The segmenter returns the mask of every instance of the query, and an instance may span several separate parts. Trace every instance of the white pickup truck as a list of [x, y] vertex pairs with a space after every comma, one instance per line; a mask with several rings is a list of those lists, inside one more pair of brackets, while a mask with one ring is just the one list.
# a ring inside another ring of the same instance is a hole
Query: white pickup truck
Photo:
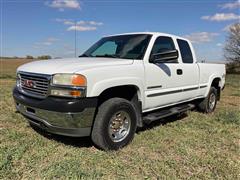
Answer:
[[213, 112], [220, 97], [220, 92], [224, 87], [226, 74], [224, 65], [218, 64], [198, 63], [191, 43], [186, 39], [169, 34], [159, 33], [141, 32], [143, 33], [132, 33], [115, 35], [104, 37], [91, 47], [83, 54], [79, 58], [46, 60], [36, 61], [20, 66], [17, 70], [17, 82], [16, 86], [13, 90], [13, 95], [16, 105], [17, 110], [27, 118], [31, 125], [40, 127], [48, 132], [62, 135], [79, 137], [82, 136], [91, 136], [92, 140], [97, 147], [106, 150], [116, 150], [128, 144], [133, 138], [137, 127], [141, 127], [145, 124], [173, 114], [180, 113], [196, 107], [201, 111], [207, 113]]

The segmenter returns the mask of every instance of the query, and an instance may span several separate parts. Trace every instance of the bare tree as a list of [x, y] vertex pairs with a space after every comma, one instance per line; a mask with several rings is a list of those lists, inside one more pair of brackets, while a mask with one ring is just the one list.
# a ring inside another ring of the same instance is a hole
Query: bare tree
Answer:
[[228, 36], [227, 37], [225, 46], [224, 51], [224, 55], [226, 59], [227, 60], [234, 63], [240, 63], [240, 23], [236, 23], [232, 25], [229, 28]]

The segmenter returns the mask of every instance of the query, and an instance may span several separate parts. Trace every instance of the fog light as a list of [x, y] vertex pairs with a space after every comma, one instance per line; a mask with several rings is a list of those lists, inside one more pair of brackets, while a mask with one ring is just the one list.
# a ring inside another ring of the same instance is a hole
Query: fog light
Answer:
[[81, 92], [79, 91], [70, 91], [70, 93], [72, 96], [76, 96], [80, 97], [81, 96]]
[[81, 91], [77, 90], [51, 90], [51, 95], [58, 96], [73, 97], [81, 97], [82, 93], [81, 95]]

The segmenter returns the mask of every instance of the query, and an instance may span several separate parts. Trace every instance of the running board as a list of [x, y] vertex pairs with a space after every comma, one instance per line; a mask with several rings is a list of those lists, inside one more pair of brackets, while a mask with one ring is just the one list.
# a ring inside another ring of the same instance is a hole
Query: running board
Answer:
[[192, 109], [196, 106], [193, 104], [184, 104], [176, 106], [175, 106], [168, 109], [165, 108], [156, 112], [156, 111], [152, 113], [150, 113], [145, 116], [143, 116], [143, 121], [144, 123], [149, 124], [154, 121], [163, 118], [176, 114], [178, 114]]

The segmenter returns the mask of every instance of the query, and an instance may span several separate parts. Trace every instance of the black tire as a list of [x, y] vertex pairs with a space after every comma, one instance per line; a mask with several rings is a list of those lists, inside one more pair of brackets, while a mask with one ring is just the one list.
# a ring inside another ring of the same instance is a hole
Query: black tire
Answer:
[[[198, 110], [204, 113], [211, 113], [215, 110], [217, 103], [217, 89], [215, 87], [211, 87], [207, 97], [198, 104]], [[213, 97], [213, 95], [215, 99], [214, 104], [210, 105], [211, 103], [211, 97]]]
[[[98, 109], [98, 110], [94, 123], [91, 135], [92, 140], [97, 147], [104, 150], [116, 150], [121, 148], [125, 146], [131, 142], [134, 137], [134, 135], [136, 130], [137, 122], [137, 118], [135, 110], [133, 105], [130, 101], [120, 98], [112, 98], [102, 103]], [[115, 142], [114, 141], [110, 135], [109, 131], [110, 125], [111, 120], [115, 114], [116, 113], [120, 111], [126, 113], [129, 115], [130, 123], [128, 133], [124, 134], [127, 135], [121, 141]]]

